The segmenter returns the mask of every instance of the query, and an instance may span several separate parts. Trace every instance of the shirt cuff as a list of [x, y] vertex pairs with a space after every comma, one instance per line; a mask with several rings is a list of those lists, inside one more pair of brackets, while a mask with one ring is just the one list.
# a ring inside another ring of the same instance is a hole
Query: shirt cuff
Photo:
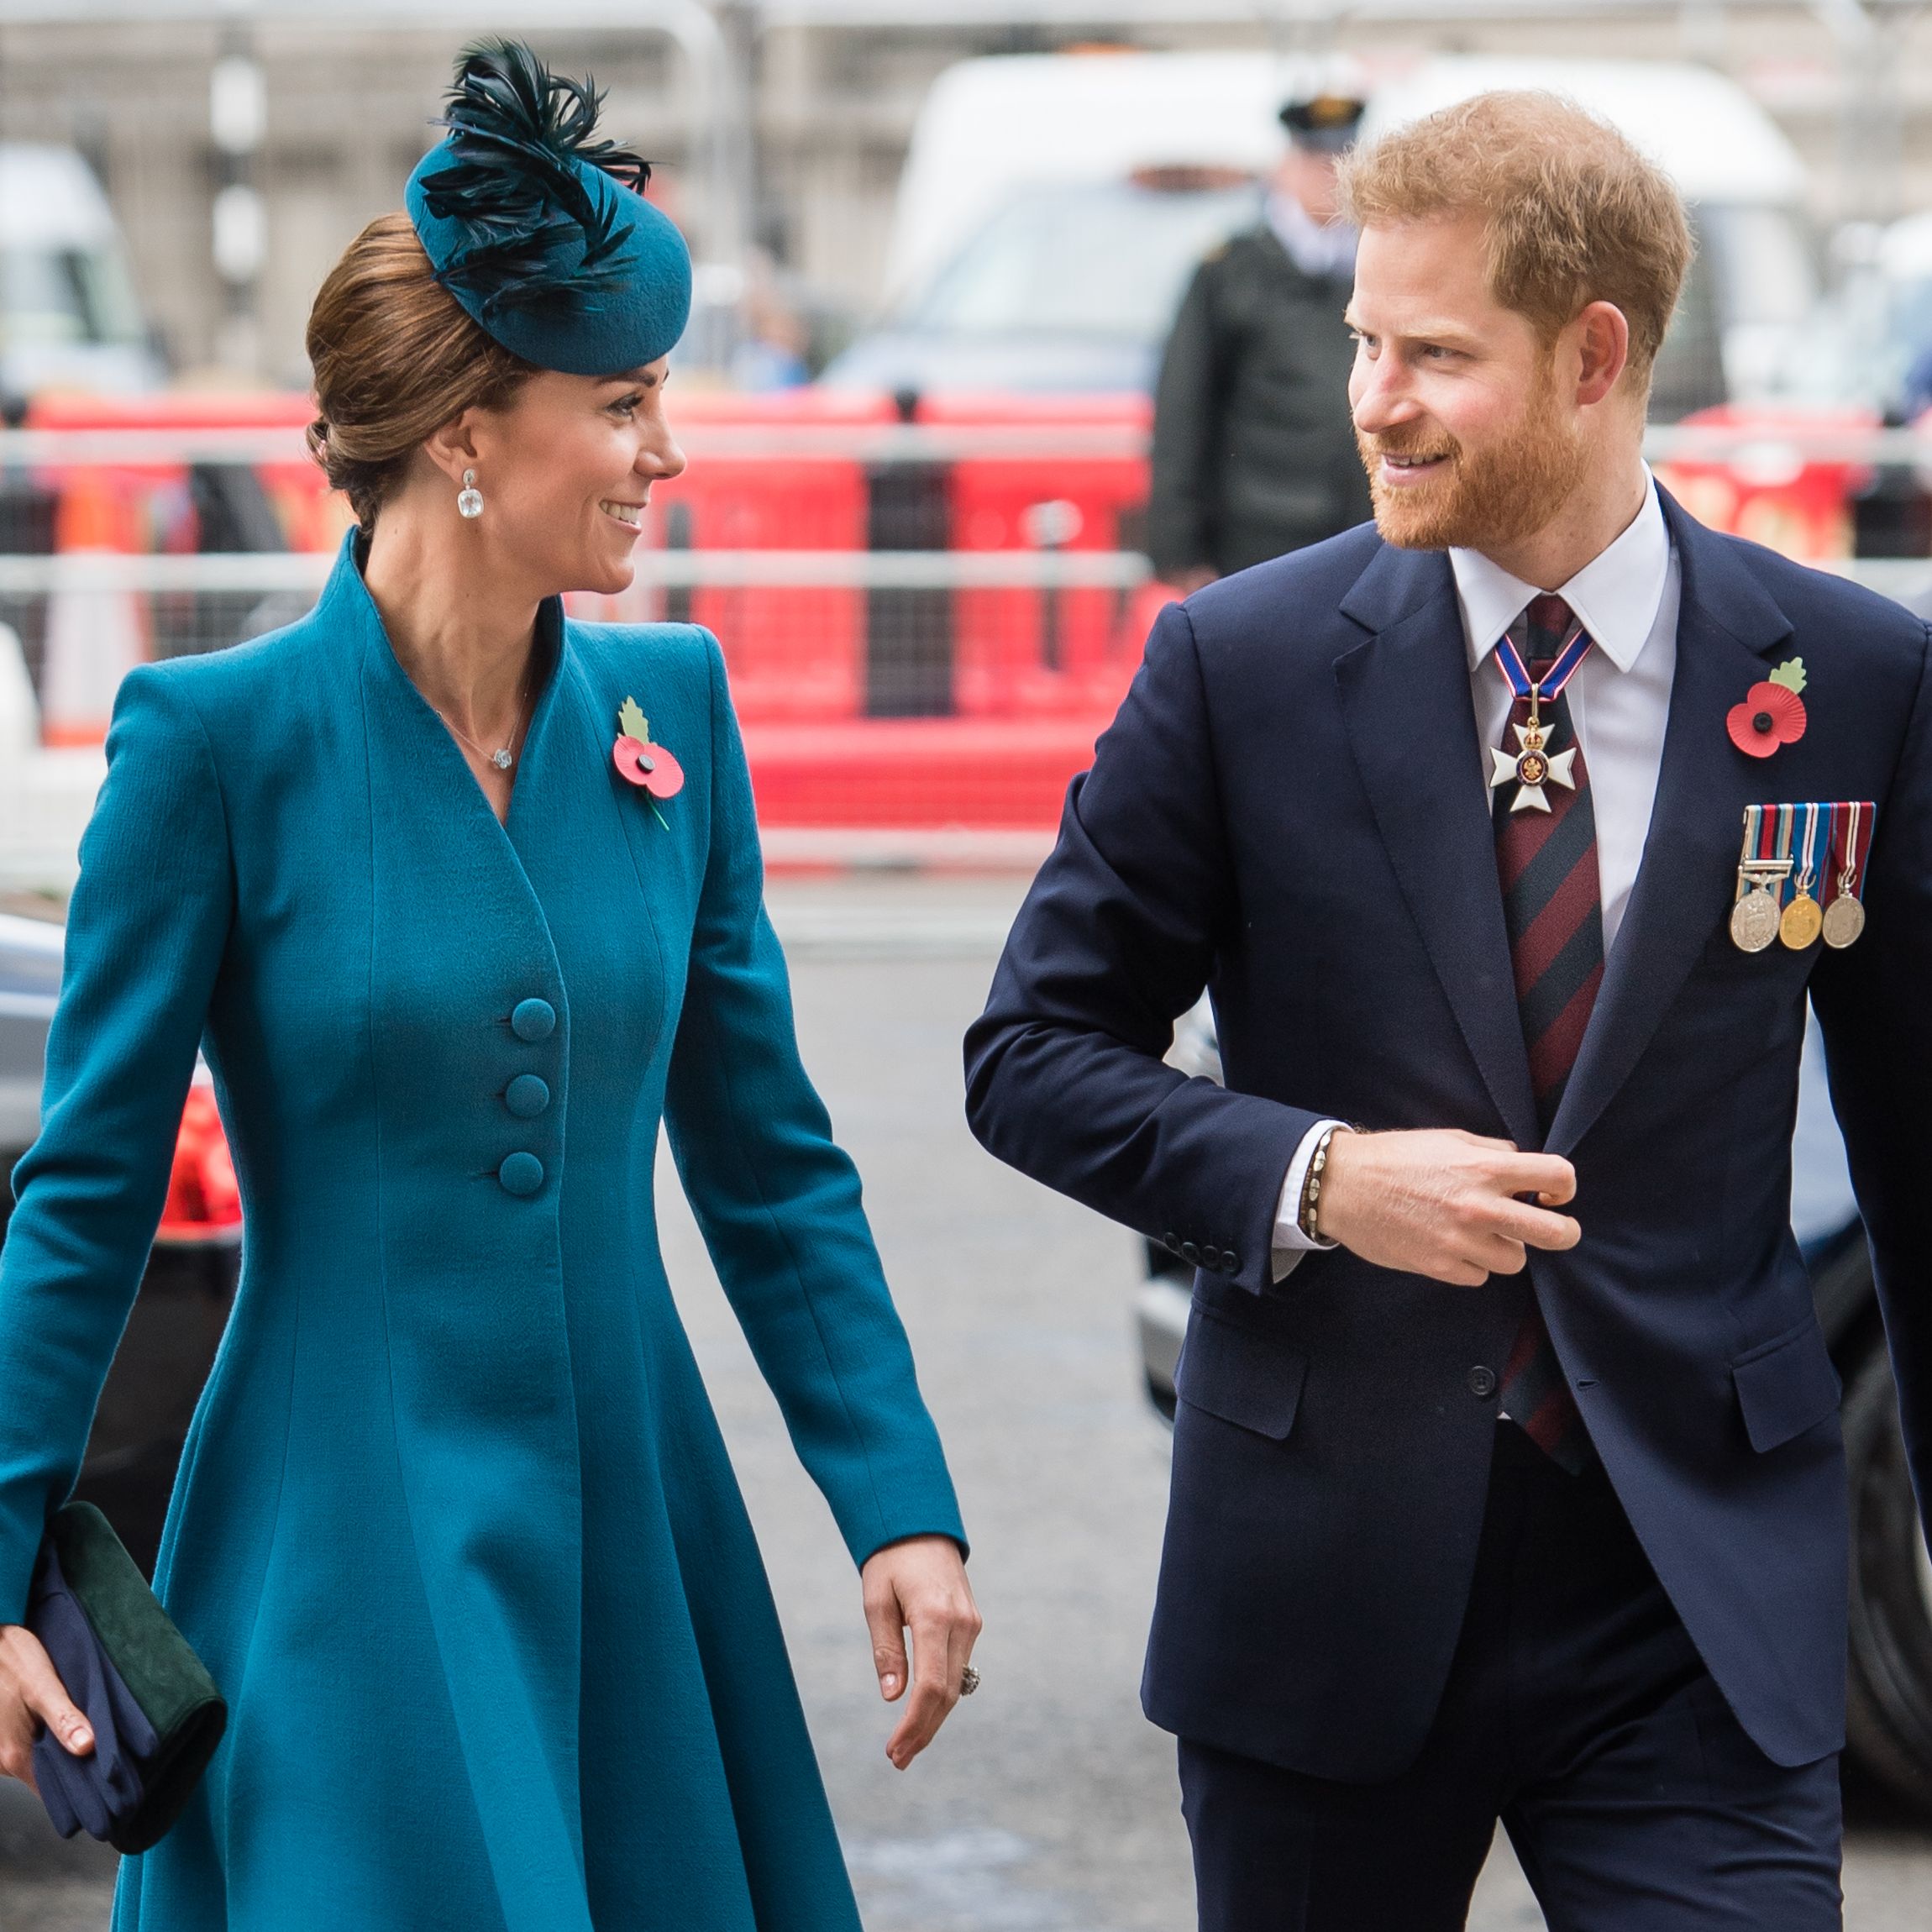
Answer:
[[1299, 1207], [1310, 1165], [1324, 1134], [1347, 1124], [1338, 1120], [1325, 1119], [1317, 1122], [1302, 1138], [1288, 1168], [1279, 1200], [1271, 1241], [1273, 1278], [1278, 1283], [1292, 1272], [1305, 1252], [1332, 1250], [1336, 1242], [1308, 1236], [1299, 1225]]

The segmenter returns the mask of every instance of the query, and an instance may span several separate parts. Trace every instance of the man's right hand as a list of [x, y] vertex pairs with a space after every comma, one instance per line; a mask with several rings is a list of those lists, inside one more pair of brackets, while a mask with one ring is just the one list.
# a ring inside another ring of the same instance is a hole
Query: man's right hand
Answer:
[[[1582, 1232], [1574, 1217], [1549, 1210], [1574, 1199], [1577, 1176], [1570, 1163], [1557, 1156], [1519, 1152], [1512, 1143], [1454, 1129], [1360, 1133], [1339, 1128], [1330, 1142], [1319, 1200], [1318, 1231], [1373, 1264], [1461, 1286], [1480, 1286], [1491, 1274], [1514, 1274], [1525, 1268], [1526, 1246], [1558, 1252], [1577, 1245]], [[1516, 1197], [1532, 1194], [1539, 1205]]]

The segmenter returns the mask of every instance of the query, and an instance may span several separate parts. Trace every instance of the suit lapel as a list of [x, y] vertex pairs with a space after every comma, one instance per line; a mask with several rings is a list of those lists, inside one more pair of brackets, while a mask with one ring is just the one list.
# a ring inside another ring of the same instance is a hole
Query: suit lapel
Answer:
[[1538, 1126], [1515, 989], [1495, 858], [1482, 748], [1477, 743], [1466, 645], [1447, 557], [1439, 553], [1406, 552], [1383, 546], [1341, 604], [1342, 612], [1375, 634], [1335, 661], [1335, 673], [1352, 753], [1386, 850], [1456, 1020], [1509, 1134], [1524, 1147], [1537, 1145]]
[[1656, 792], [1639, 872], [1571, 1078], [1546, 1140], [1551, 1152], [1567, 1153], [1578, 1145], [1636, 1064], [1734, 893], [1744, 806], [1766, 796], [1767, 769], [1730, 746], [1725, 715], [1765, 673], [1764, 656], [1791, 634], [1791, 626], [1767, 591], [1749, 575], [1736, 550], [1693, 522], [1661, 488], [1660, 496], [1679, 563], [1681, 587], [1677, 658]]

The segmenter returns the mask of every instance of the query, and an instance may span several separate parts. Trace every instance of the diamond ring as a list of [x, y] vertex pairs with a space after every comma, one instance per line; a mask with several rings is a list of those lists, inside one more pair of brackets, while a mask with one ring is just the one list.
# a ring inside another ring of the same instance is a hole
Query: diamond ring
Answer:
[[963, 1667], [961, 1677], [959, 1694], [963, 1697], [970, 1696], [979, 1688], [980, 1682], [980, 1674], [976, 1668], [969, 1664]]

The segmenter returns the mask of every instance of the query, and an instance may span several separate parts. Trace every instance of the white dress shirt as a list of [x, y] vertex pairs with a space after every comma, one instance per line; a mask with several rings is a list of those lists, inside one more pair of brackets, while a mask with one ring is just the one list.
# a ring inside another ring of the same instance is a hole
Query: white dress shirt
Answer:
[[[1564, 693], [1588, 776], [1596, 836], [1605, 958], [1623, 923], [1650, 827], [1675, 666], [1681, 574], [1652, 480], [1635, 517], [1618, 538], [1558, 590], [1594, 643]], [[1494, 657], [1496, 643], [1539, 591], [1473, 549], [1448, 551], [1467, 651], [1483, 784], [1487, 790], [1491, 767], [1488, 748], [1501, 744], [1514, 695]], [[1298, 1211], [1309, 1163], [1321, 1133], [1336, 1122], [1324, 1121], [1304, 1137], [1288, 1170], [1273, 1236], [1274, 1279], [1286, 1276], [1314, 1243], [1300, 1231]]]
[[1268, 193], [1264, 206], [1267, 223], [1293, 263], [1305, 275], [1319, 277], [1341, 278], [1353, 275], [1358, 235], [1354, 225], [1339, 219], [1325, 223], [1316, 221], [1294, 197], [1275, 192]]

